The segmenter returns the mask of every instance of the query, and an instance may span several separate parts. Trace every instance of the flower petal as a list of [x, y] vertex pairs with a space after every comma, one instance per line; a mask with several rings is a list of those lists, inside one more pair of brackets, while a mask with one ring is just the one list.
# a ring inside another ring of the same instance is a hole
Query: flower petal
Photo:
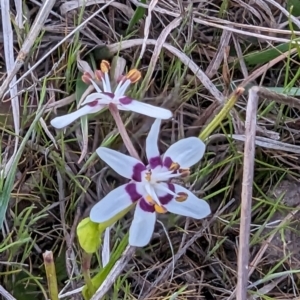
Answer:
[[50, 121], [51, 125], [56, 128], [59, 129], [63, 128], [75, 121], [77, 119], [85, 115], [95, 113], [103, 109], [104, 106], [98, 104], [94, 106], [88, 106], [90, 105], [84, 106], [73, 112], [69, 114], [61, 116], [55, 118]]
[[130, 156], [126, 155], [114, 150], [104, 147], [99, 147], [96, 151], [99, 157], [103, 160], [113, 169], [119, 174], [124, 177], [130, 179], [132, 179], [136, 181], [141, 181], [141, 173], [146, 170], [146, 168], [143, 163], [136, 159]]
[[145, 103], [135, 100], [128, 101], [128, 103], [122, 103], [121, 99], [120, 98], [120, 103], [126, 108], [134, 112], [149, 116], [155, 118], [164, 119], [168, 119], [172, 117], [172, 112], [169, 110], [155, 106]]
[[174, 184], [176, 194], [177, 193], [182, 192], [187, 194], [188, 196], [186, 200], [182, 202], [177, 202], [174, 197], [170, 202], [169, 201], [166, 205], [165, 203], [164, 206], [169, 212], [180, 215], [197, 219], [201, 219], [207, 217], [211, 212], [211, 210], [209, 204], [204, 200], [197, 198], [193, 193], [181, 186], [176, 184]]
[[108, 105], [112, 100], [113, 99], [104, 93], [93, 93], [89, 95], [88, 95], [82, 103], [81, 105], [86, 105], [86, 104], [91, 106], [100, 105]]
[[153, 169], [157, 167], [162, 165], [162, 161], [160, 155], [158, 145], [158, 139], [161, 122], [161, 120], [160, 119], [156, 119], [152, 125], [146, 140], [146, 155], [151, 168]]
[[146, 211], [141, 208], [140, 203], [139, 202], [137, 206], [136, 207], [133, 220], [130, 228], [129, 235], [129, 243], [131, 246], [142, 247], [147, 245], [150, 241], [153, 234], [154, 229], [156, 220], [156, 213], [154, 212], [150, 212]]
[[174, 184], [170, 183], [160, 182], [155, 185], [155, 192], [161, 204], [164, 205], [168, 203], [172, 200], [173, 200], [176, 195], [175, 190]]
[[109, 220], [122, 211], [130, 206], [133, 202], [130, 195], [126, 191], [127, 184], [120, 186], [109, 193], [101, 200], [93, 206], [90, 212], [90, 218], [92, 222], [98, 223], [105, 222]]
[[203, 157], [205, 150], [205, 145], [199, 138], [193, 137], [188, 137], [190, 138], [185, 138], [178, 141], [169, 147], [163, 156], [164, 165], [166, 164], [170, 164], [171, 161], [179, 164], [181, 168], [188, 168], [196, 163]]

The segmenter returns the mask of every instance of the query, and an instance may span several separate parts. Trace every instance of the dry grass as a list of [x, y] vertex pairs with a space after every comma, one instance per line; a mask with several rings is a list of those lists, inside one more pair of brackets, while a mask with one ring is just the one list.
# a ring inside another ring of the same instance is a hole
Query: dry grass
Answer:
[[[118, 222], [111, 231], [111, 249], [117, 261], [121, 255], [115, 247], [123, 248], [124, 254], [105, 276], [103, 285], [94, 299], [141, 299], [236, 299], [238, 252], [240, 244], [241, 203], [245, 132], [245, 122], [249, 88], [256, 86], [264, 86], [275, 92], [289, 95], [295, 98], [261, 92], [256, 119], [256, 141], [253, 186], [250, 229], [248, 299], [299, 299], [299, 260], [292, 245], [299, 239], [299, 219], [294, 217], [300, 204], [299, 197], [292, 203], [282, 195], [293, 187], [286, 187], [280, 194], [273, 192], [283, 181], [299, 187], [300, 124], [299, 113], [299, 47], [297, 41], [300, 34], [299, 1], [294, 1], [294, 16], [289, 15], [283, 2], [274, 0], [249, 2], [245, 0], [225, 1], [153, 1], [142, 4], [138, 0], [116, 1], [91, 1], [84, 6], [77, 6], [85, 1], [45, 1], [43, 15], [37, 15], [43, 1], [38, 0], [9, 2], [4, 0], [0, 2], [3, 14], [6, 2], [10, 14], [2, 15], [0, 35], [0, 123], [2, 154], [1, 159], [2, 176], [0, 180], [0, 216], [4, 221], [1, 231], [0, 253], [1, 295], [6, 299], [49, 299], [49, 292], [42, 254], [49, 250], [53, 251], [60, 298], [71, 299], [83, 299], [80, 291], [84, 283], [82, 268], [85, 259], [76, 236], [76, 228], [80, 220], [87, 217], [90, 207], [115, 186], [125, 182], [94, 155], [95, 150], [103, 141], [122, 152], [126, 151], [109, 113], [105, 111], [89, 121], [89, 139], [84, 143], [80, 121], [63, 131], [54, 131], [49, 122], [53, 117], [74, 110], [82, 89], [77, 64], [78, 57], [87, 60], [96, 67], [102, 59], [110, 60], [115, 56], [124, 57], [127, 70], [135, 66], [143, 73], [143, 80], [129, 92], [137, 98], [173, 110], [174, 119], [163, 123], [160, 142], [161, 152], [181, 137], [198, 136], [220, 110], [229, 96], [239, 86], [246, 90], [228, 116], [207, 140], [206, 155], [185, 184], [199, 196], [209, 201], [213, 212], [212, 216], [203, 222], [167, 215], [160, 219], [168, 232], [174, 251], [174, 256], [162, 226], [158, 223], [152, 242], [147, 248], [139, 249], [121, 247], [130, 224], [131, 214]], [[153, 120], [137, 115], [121, 114], [130, 136], [140, 156], [144, 158], [144, 141]], [[92, 256], [91, 277], [102, 269], [99, 256]], [[88, 151], [83, 160], [78, 164], [83, 149]]]

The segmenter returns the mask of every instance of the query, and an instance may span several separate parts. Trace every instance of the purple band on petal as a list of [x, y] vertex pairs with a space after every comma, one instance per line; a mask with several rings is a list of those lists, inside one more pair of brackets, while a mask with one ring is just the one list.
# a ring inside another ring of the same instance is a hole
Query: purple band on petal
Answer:
[[151, 158], [150, 158], [149, 162], [151, 169], [153, 169], [157, 167], [158, 166], [162, 166], [162, 161], [160, 156], [155, 157]]
[[[161, 196], [160, 195], [159, 200], [162, 205], [165, 205], [169, 203], [174, 197], [174, 196], [170, 194], [166, 194], [165, 196]], [[175, 192], [175, 186], [173, 184], [169, 183], [168, 184], [168, 189], [173, 192]]]
[[139, 201], [139, 204], [142, 210], [144, 210], [144, 211], [153, 213], [155, 211], [154, 206], [150, 204], [143, 198]]
[[134, 183], [130, 183], [126, 185], [125, 189], [126, 191], [129, 195], [133, 203], [134, 202], [135, 202], [141, 198], [142, 198], [142, 194], [141, 196], [137, 191], [136, 184]]
[[87, 103], [87, 106], [94, 107], [98, 105], [98, 100], [94, 100], [94, 101]]
[[119, 101], [120, 103], [124, 105], [129, 104], [132, 102], [132, 99], [128, 97], [122, 97], [124, 98], [120, 98]]
[[101, 92], [104, 94], [113, 99], [115, 96], [115, 94], [110, 92]]
[[141, 182], [141, 173], [146, 170], [146, 167], [141, 163], [136, 164], [133, 168], [133, 172], [132, 179], [136, 181]]
[[163, 165], [168, 168], [170, 168], [170, 166], [171, 166], [173, 162], [171, 158], [169, 157], [165, 157], [163, 161]]

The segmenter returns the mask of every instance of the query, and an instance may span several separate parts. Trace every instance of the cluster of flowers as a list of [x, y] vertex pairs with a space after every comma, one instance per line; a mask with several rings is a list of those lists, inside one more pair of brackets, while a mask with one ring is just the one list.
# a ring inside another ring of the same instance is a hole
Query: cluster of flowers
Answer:
[[[117, 87], [112, 91], [109, 75], [110, 64], [106, 61], [101, 61], [100, 70], [96, 70], [94, 74], [84, 73], [81, 79], [86, 83], [92, 84], [97, 92], [88, 95], [78, 110], [67, 115], [54, 118], [51, 122], [52, 126], [59, 129], [68, 125], [84, 115], [96, 113], [108, 106], [113, 104], [120, 110], [131, 111], [156, 118], [147, 136], [145, 149], [148, 165], [135, 158], [104, 147], [99, 147], [96, 151], [99, 157], [120, 175], [131, 180], [126, 184], [118, 187], [109, 193], [91, 209], [90, 216], [91, 221], [97, 223], [106, 222], [135, 203], [136, 207], [129, 234], [129, 245], [142, 247], [148, 244], [151, 239], [154, 230], [157, 214], [169, 212], [197, 219], [206, 218], [211, 212], [210, 208], [206, 201], [198, 198], [186, 188], [171, 181], [175, 178], [185, 177], [190, 174], [189, 168], [201, 159], [205, 151], [205, 145], [200, 139], [193, 137], [182, 139], [171, 145], [164, 154], [160, 155], [158, 147], [158, 139], [161, 120], [171, 118], [172, 114], [169, 110], [151, 105], [130, 98], [124, 94], [130, 84], [137, 82], [141, 76], [140, 72], [135, 69], [130, 71], [119, 79]], [[99, 86], [98, 82], [102, 82], [103, 91]]]

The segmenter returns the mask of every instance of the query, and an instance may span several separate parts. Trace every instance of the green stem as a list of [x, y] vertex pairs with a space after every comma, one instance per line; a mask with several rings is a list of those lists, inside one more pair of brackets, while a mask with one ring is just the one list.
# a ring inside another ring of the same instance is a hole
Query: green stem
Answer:
[[82, 263], [82, 272], [84, 279], [84, 281], [86, 285], [90, 295], [93, 295], [96, 291], [96, 290], [92, 282], [90, 275], [90, 266], [92, 255], [93, 254], [89, 254], [84, 251], [83, 250]]
[[243, 94], [244, 90], [244, 88], [240, 87], [238, 87], [233, 93], [224, 106], [221, 110], [207, 126], [200, 134], [199, 137], [203, 141], [209, 137], [212, 133], [220, 124], [227, 116], [229, 112], [233, 107], [237, 101], [239, 97]]
[[55, 266], [54, 262], [53, 255], [52, 251], [46, 251], [43, 255], [44, 263], [47, 279], [48, 286], [50, 298], [52, 300], [58, 300], [58, 290], [56, 273]]

